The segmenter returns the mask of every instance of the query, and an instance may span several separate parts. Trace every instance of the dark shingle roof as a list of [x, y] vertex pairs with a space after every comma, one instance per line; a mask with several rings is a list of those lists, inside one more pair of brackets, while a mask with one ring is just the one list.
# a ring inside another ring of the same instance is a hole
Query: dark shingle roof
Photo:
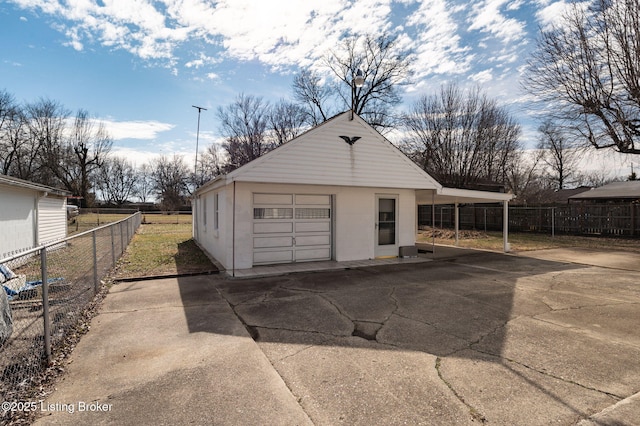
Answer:
[[574, 200], [597, 199], [640, 199], [640, 181], [627, 181], [623, 182], [613, 182], [606, 185], [583, 192], [569, 197], [569, 199]]

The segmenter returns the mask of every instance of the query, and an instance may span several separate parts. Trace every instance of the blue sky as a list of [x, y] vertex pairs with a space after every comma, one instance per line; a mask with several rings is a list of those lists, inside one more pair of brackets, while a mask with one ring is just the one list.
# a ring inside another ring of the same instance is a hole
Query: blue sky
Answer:
[[200, 147], [220, 139], [215, 109], [228, 104], [241, 92], [273, 101], [290, 96], [293, 76], [301, 66], [316, 66], [329, 49], [337, 45], [344, 33], [359, 34], [388, 31], [398, 34], [403, 43], [414, 50], [415, 83], [404, 95], [405, 107], [420, 95], [434, 93], [443, 82], [456, 81], [461, 84], [478, 84], [490, 95], [507, 107], [523, 126], [523, 140], [529, 148], [534, 145], [536, 123], [532, 120], [530, 99], [520, 88], [519, 77], [539, 30], [556, 20], [567, 3], [553, 0], [485, 0], [472, 2], [455, 0], [258, 0], [207, 1], [203, 0], [0, 0], [0, 87], [15, 95], [18, 101], [33, 101], [42, 96], [57, 100], [70, 110], [85, 109], [104, 122], [114, 139], [113, 151], [140, 163], [154, 155], [179, 153], [188, 158], [194, 154], [197, 113], [191, 104], [208, 108], [201, 116]]

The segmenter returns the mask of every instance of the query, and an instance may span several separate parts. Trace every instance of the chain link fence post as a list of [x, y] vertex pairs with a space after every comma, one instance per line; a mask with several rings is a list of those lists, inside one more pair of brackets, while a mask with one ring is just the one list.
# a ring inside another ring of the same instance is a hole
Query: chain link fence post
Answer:
[[51, 360], [51, 324], [49, 312], [49, 294], [47, 262], [47, 251], [46, 247], [43, 247], [40, 252], [42, 288], [42, 297], [43, 309], [44, 347], [47, 364], [50, 364]]
[[115, 249], [114, 232], [114, 227], [112, 226], [110, 227], [111, 245], [112, 263], [112, 267], [115, 267], [116, 261]]
[[97, 294], [99, 291], [98, 267], [97, 254], [97, 250], [96, 231], [92, 232], [93, 266], [93, 270], [94, 290], [94, 294]]
[[121, 221], [119, 225], [120, 229], [120, 233], [121, 249], [120, 254], [123, 254], [125, 249], [124, 234], [123, 225], [125, 224], [122, 222]]

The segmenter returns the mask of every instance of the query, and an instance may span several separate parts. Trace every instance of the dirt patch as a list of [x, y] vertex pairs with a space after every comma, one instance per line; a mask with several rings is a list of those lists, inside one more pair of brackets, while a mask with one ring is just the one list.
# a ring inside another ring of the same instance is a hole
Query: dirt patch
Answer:
[[[455, 231], [451, 229], [425, 228], [419, 232], [419, 236], [425, 239], [429, 239], [433, 237], [437, 239], [444, 239], [451, 240], [455, 239]], [[459, 239], [490, 239], [491, 237], [486, 233], [481, 231], [473, 230], [459, 230]]]

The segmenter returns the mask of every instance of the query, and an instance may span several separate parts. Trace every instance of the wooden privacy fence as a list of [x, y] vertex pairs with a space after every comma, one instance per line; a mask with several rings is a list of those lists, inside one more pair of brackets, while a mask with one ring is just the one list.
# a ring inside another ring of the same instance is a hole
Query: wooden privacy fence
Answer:
[[[550, 207], [531, 207], [509, 206], [509, 232], [531, 232], [552, 234], [594, 235], [632, 237], [640, 237], [640, 204], [626, 203], [628, 204], [573, 204]], [[460, 229], [470, 229], [490, 231], [502, 231], [503, 217], [503, 206], [461, 205], [459, 213], [459, 219]], [[435, 207], [435, 226], [443, 228], [453, 228], [455, 220], [454, 206], [449, 205]], [[432, 206], [418, 206], [418, 225], [423, 227], [432, 225]]]

